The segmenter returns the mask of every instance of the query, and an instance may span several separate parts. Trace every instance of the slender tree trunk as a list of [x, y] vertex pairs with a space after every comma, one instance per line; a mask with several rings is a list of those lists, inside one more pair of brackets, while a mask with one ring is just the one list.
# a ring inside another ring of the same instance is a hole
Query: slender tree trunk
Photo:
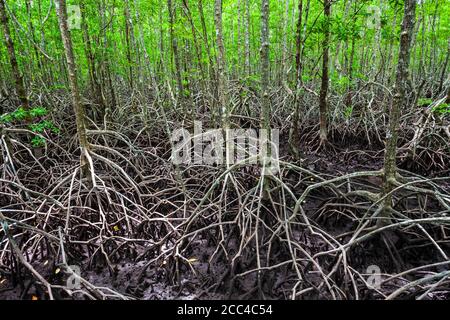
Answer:
[[444, 84], [447, 67], [450, 59], [450, 37], [448, 40], [448, 47], [446, 56], [444, 64], [442, 68], [439, 84], [438, 94], [442, 94], [441, 93], [443, 89], [443, 84]]
[[159, 51], [158, 70], [158, 78], [163, 78], [162, 74], [163, 72], [164, 51], [165, 47], [164, 44], [163, 15], [163, 5], [161, 4], [161, 0], [159, 0], [159, 11], [158, 15], [159, 21], [159, 47], [160, 53]]
[[324, 4], [325, 24], [324, 32], [322, 66], [322, 80], [319, 100], [320, 116], [320, 139], [321, 143], [326, 142], [328, 133], [327, 115], [328, 111], [328, 102], [327, 100], [329, 84], [329, 54], [330, 32], [331, 0], [324, 0]]
[[34, 52], [38, 68], [38, 72], [42, 72], [42, 67], [41, 62], [40, 55], [37, 48], [35, 34], [35, 30], [32, 17], [31, 6], [32, 3], [31, 0], [26, 0], [26, 7], [28, 18], [28, 25], [31, 38], [31, 40], [33, 43]]
[[349, 59], [347, 68], [348, 84], [347, 92], [345, 100], [345, 104], [347, 108], [352, 108], [353, 104], [352, 105], [353, 93], [352, 95], [353, 89], [353, 68], [355, 49], [355, 38], [356, 37], [352, 36], [351, 45], [350, 59]]
[[390, 215], [392, 204], [392, 197], [391, 193], [395, 185], [397, 169], [396, 168], [396, 158], [398, 137], [400, 113], [405, 101], [407, 81], [409, 74], [411, 43], [414, 28], [415, 18], [416, 0], [405, 0], [404, 11], [404, 15], [401, 29], [400, 46], [394, 91], [394, 96], [390, 112], [389, 121], [389, 126], [386, 139], [386, 149], [384, 163], [384, 193], [386, 196], [384, 203], [384, 207], [381, 218], [378, 225], [381, 226], [387, 223]]
[[[40, 36], [40, 46], [44, 49], [42, 50], [46, 51], [47, 44], [46, 46], [45, 36], [44, 17], [43, 18], [42, 10], [41, 1], [38, 1], [38, 8]], [[53, 64], [48, 62], [47, 60], [42, 60], [42, 65], [45, 70], [47, 76], [46, 81], [49, 83], [53, 83], [54, 81], [53, 68]]]
[[[263, 172], [265, 173], [267, 168], [271, 165], [267, 162], [272, 156], [274, 151], [278, 152], [278, 150], [273, 150], [271, 143], [268, 141], [272, 138], [270, 127], [270, 109], [269, 86], [269, 69], [270, 65], [269, 58], [269, 51], [270, 47], [269, 38], [269, 0], [261, 0], [261, 46], [260, 50], [261, 70], [261, 86], [262, 92], [261, 121], [261, 129], [265, 130], [267, 141], [263, 140], [265, 138], [260, 136], [260, 156], [263, 157]], [[270, 196], [270, 176], [265, 174], [262, 178], [263, 187], [262, 198], [263, 201], [267, 202]], [[259, 253], [260, 240], [259, 239], [259, 232], [257, 231], [255, 239], [256, 243], [257, 263], [257, 268], [261, 270], [262, 264]], [[262, 279], [259, 273], [257, 278], [260, 298], [264, 296], [261, 289], [262, 287]], [[259, 222], [256, 226], [256, 230], [259, 228]]]
[[218, 51], [217, 58], [217, 95], [219, 98], [219, 103], [221, 119], [222, 124], [223, 128], [228, 129], [229, 125], [229, 120], [228, 109], [226, 104], [225, 91], [225, 53], [223, 41], [222, 22], [222, 0], [215, 0], [215, 11], [214, 18], [216, 35], [217, 51]]
[[246, 17], [244, 18], [245, 24], [245, 68], [246, 76], [250, 76], [251, 72], [250, 59], [250, 2], [251, 1], [247, 0], [245, 2], [245, 9]]
[[198, 62], [198, 67], [199, 67], [203, 82], [205, 79], [206, 81], [206, 75], [203, 66], [201, 55], [201, 49], [199, 45], [197, 37], [197, 33], [192, 16], [191, 10], [190, 9], [188, 0], [183, 0], [185, 11], [187, 18], [188, 18], [191, 29], [191, 33], [192, 33], [195, 50]]
[[300, 93], [302, 82], [302, 65], [301, 61], [302, 43], [302, 28], [303, 6], [303, 0], [299, 0], [298, 7], [298, 17], [296, 27], [296, 44], [295, 67], [295, 82], [294, 105], [294, 111], [292, 125], [289, 140], [290, 149], [294, 156], [298, 159], [299, 157], [299, 152], [298, 147], [300, 138], [299, 135], [299, 115]]
[[[208, 58], [210, 63], [210, 69], [212, 68], [213, 62], [211, 55], [211, 52], [209, 43], [207, 30], [203, 7], [203, 0], [198, 0], [198, 10], [199, 12], [202, 29], [202, 36], [204, 39], [204, 41]], [[212, 71], [211, 75], [215, 74]]]
[[184, 89], [181, 72], [181, 67], [178, 49], [178, 43], [177, 38], [174, 33], [175, 9], [172, 0], [168, 0], [167, 4], [169, 13], [169, 21], [170, 35], [173, 57], [175, 65], [175, 72], [178, 89], [178, 96], [181, 101], [183, 108], [185, 108], [184, 103]]
[[126, 53], [128, 65], [128, 70], [129, 82], [131, 90], [133, 91], [134, 87], [133, 71], [132, 62], [131, 42], [130, 37], [131, 30], [130, 23], [130, 18], [131, 20], [129, 9], [128, 1], [127, 0], [124, 7], [125, 25], [125, 31], [126, 49]]
[[[282, 50], [282, 66], [280, 76], [280, 85], [284, 82], [286, 81], [288, 72], [287, 63], [287, 59], [288, 43], [287, 39], [288, 33], [288, 28], [289, 22], [288, 24], [289, 16], [289, 8], [290, 2], [289, 0], [285, 0], [285, 9], [283, 21], [283, 27], [284, 33], [283, 31]], [[299, 1], [302, 2], [302, 0]]]
[[87, 59], [87, 63], [90, 77], [91, 87], [92, 92], [94, 96], [95, 101], [100, 107], [102, 114], [102, 119], [104, 115], [104, 109], [105, 105], [99, 80], [97, 75], [97, 71], [95, 57], [92, 49], [91, 38], [88, 25], [86, 19], [86, 8], [84, 2], [80, 0], [81, 20], [82, 18], [81, 24], [85, 45], [85, 51]]
[[447, 94], [446, 103], [449, 104], [450, 104], [450, 86], [449, 86]]
[[82, 177], [88, 179], [89, 183], [92, 183], [92, 174], [90, 170], [88, 159], [90, 148], [87, 137], [85, 121], [85, 112], [84, 107], [81, 102], [77, 78], [77, 70], [73, 50], [71, 37], [67, 21], [66, 0], [56, 0], [56, 10], [58, 18], [61, 35], [64, 46], [67, 63], [69, 77], [69, 81], [71, 90], [73, 107], [76, 118], [77, 132], [81, 150], [81, 155], [80, 162]]
[[[270, 72], [269, 49], [270, 51], [269, 26], [269, 0], [262, 0], [261, 7], [261, 47], [260, 51], [261, 69], [261, 88], [262, 92], [261, 119], [261, 129], [265, 130], [267, 135], [267, 139], [271, 139], [271, 129], [270, 125], [271, 115], [271, 111], [269, 91]], [[271, 143], [268, 141], [259, 141], [264, 144], [261, 151], [261, 156], [270, 159], [274, 152], [279, 150], [273, 150]], [[264, 177], [264, 191], [263, 198], [267, 199], [269, 195], [269, 189], [270, 189], [268, 177]], [[270, 165], [269, 163], [265, 163], [266, 167]]]
[[12, 71], [15, 81], [16, 92], [21, 104], [24, 109], [29, 109], [30, 105], [28, 100], [23, 78], [19, 69], [16, 57], [14, 45], [11, 35], [8, 22], [8, 18], [6, 10], [5, 0], [0, 0], [0, 20], [3, 27], [5, 40], [6, 45], [8, 50], [9, 60], [11, 65]]
[[[110, 50], [105, 50], [103, 55], [104, 59], [104, 69], [106, 80], [108, 84], [111, 101], [110, 104], [106, 106], [106, 112], [107, 118], [111, 112], [115, 108], [117, 104], [116, 100], [116, 96], [113, 84], [111, 72], [111, 59]], [[105, 16], [105, 11], [107, 10], [106, 5], [103, 0], [100, 5], [101, 7], [101, 21], [102, 27], [103, 47], [106, 49], [110, 48], [110, 43], [108, 39], [107, 32], [107, 26]]]
[[[207, 81], [207, 77], [202, 59], [202, 52], [201, 47], [198, 40], [198, 33], [195, 27], [194, 21], [192, 15], [188, 0], [183, 0], [186, 15], [190, 23], [194, 46], [197, 58], [197, 65], [200, 71], [201, 78], [200, 81], [200, 85], [202, 92], [201, 96], [202, 102], [203, 107], [206, 105], [205, 96], [207, 92], [207, 87], [206, 83]], [[193, 102], [190, 98], [190, 104], [193, 109], [195, 107]]]
[[[334, 62], [333, 64], [336, 70], [340, 73], [341, 71], [341, 67], [339, 61], [342, 42], [341, 40], [338, 40], [336, 46], [336, 48], [334, 52]], [[348, 13], [353, 1], [351, 0], [348, 1], [346, 0], [345, 5], [344, 11], [343, 18], [344, 21], [348, 19]]]
[[261, 123], [262, 129], [268, 130], [270, 127], [270, 110], [269, 87], [269, 45], [269, 0], [262, 0], [261, 17], [261, 76], [262, 98], [262, 102]]

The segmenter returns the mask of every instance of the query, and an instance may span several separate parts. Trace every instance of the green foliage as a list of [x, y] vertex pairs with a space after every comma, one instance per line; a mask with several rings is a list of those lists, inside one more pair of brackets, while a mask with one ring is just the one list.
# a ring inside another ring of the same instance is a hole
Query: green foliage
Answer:
[[40, 134], [39, 136], [34, 136], [30, 142], [33, 147], [41, 147], [45, 145], [45, 139], [41, 135], [47, 131], [47, 130], [54, 134], [60, 134], [60, 129], [56, 127], [54, 123], [50, 120], [41, 119], [48, 115], [48, 110], [44, 107], [36, 107], [29, 110], [25, 110], [24, 108], [20, 107], [14, 111], [0, 116], [0, 123], [13, 125], [18, 125], [26, 119], [28, 120], [27, 123], [28, 129], [30, 129], [33, 133]]
[[[177, 42], [185, 86], [192, 90], [184, 95], [195, 95], [195, 83], [203, 77], [214, 73], [217, 49], [214, 20], [214, 1], [202, 1], [202, 15], [197, 1], [172, 1], [175, 13], [173, 24], [173, 40], [169, 31], [169, 12], [166, 1], [156, 0], [114, 1], [83, 0], [86, 31], [90, 37], [92, 58], [95, 66], [107, 66], [112, 83], [120, 83], [129, 77], [129, 68], [133, 68], [133, 76], [137, 79], [148, 77], [141, 72], [153, 72], [159, 81], [172, 81], [175, 68], [171, 40]], [[331, 91], [343, 93], [360, 81], [368, 81], [369, 68], [392, 68], [396, 63], [404, 0], [362, 0], [358, 1], [332, 1], [332, 12], [329, 18], [324, 17], [323, 1], [303, 1], [303, 10], [301, 36], [303, 41], [302, 74], [303, 83], [308, 84], [319, 80], [324, 30], [329, 26], [331, 31], [330, 48]], [[50, 59], [43, 59], [40, 67], [32, 54], [16, 54], [20, 68], [27, 71], [26, 78], [52, 79], [41, 90], [49, 92], [67, 90], [67, 78], [57, 61], [65, 54], [53, 1], [10, 1], [9, 9], [14, 15], [14, 26], [23, 26], [11, 34], [18, 52], [30, 53], [36, 44]], [[259, 60], [261, 19], [260, 15], [261, 1], [249, 0], [248, 21], [246, 9], [247, 0], [223, 0], [223, 33], [227, 76], [237, 79], [248, 86], [259, 87]], [[419, 58], [426, 59], [432, 55], [433, 61], [444, 61], [450, 34], [450, 0], [421, 0], [416, 7], [418, 25], [411, 60], [413, 69], [418, 67]], [[286, 82], [294, 85], [298, 8], [299, 1], [279, 1], [270, 1], [270, 67], [276, 77], [283, 65]], [[85, 89], [91, 84], [87, 44], [83, 30], [75, 28], [71, 32], [73, 47], [81, 90]], [[7, 123], [24, 120], [27, 116], [23, 109], [0, 117], [0, 122]], [[242, 67], [245, 61], [245, 37], [247, 31], [249, 38], [250, 70]], [[4, 41], [0, 41], [0, 62], [7, 71], [7, 51]], [[131, 30], [129, 42], [125, 37], [125, 9], [128, 5]], [[367, 23], [374, 19], [372, 7], [380, 8], [377, 13], [379, 29], [367, 27]], [[44, 110], [38, 108], [30, 113], [31, 118], [45, 117]], [[353, 59], [352, 75], [348, 75], [351, 52]], [[79, 5], [79, 0], [67, 0], [67, 5]], [[126, 57], [128, 50], [131, 55], [131, 62]], [[28, 13], [25, 3], [31, 4]], [[187, 15], [189, 10], [193, 28]], [[350, 76], [354, 79], [354, 83], [349, 83]], [[382, 59], [372, 59], [382, 54]]]
[[28, 118], [29, 119], [35, 119], [47, 115], [48, 113], [47, 109], [43, 107], [36, 107], [31, 109], [27, 111], [22, 107], [20, 107], [14, 111], [10, 113], [7, 113], [1, 116], [0, 117], [0, 122], [5, 123], [11, 123], [15, 121], [22, 121]]
[[31, 109], [29, 113], [32, 118], [41, 117], [42, 117], [48, 114], [48, 112], [46, 108], [42, 107], [38, 107]]
[[[450, 114], [450, 105], [448, 104], [441, 104], [434, 107], [433, 106], [432, 112], [436, 114], [445, 116]], [[433, 100], [429, 98], [419, 98], [417, 103], [419, 107], [426, 107], [432, 104], [433, 102]]]
[[46, 130], [50, 130], [52, 132], [56, 134], [58, 134], [60, 133], [60, 129], [55, 126], [52, 122], [48, 120], [44, 120], [44, 121], [37, 122], [39, 123], [29, 125], [30, 130], [36, 133], [42, 133]]
[[337, 92], [342, 94], [343, 93], [348, 89], [350, 85], [350, 81], [349, 77], [345, 76], [340, 76], [337, 72], [333, 72], [331, 75], [331, 80], [334, 88]]
[[432, 99], [426, 98], [419, 98], [418, 101], [418, 106], [421, 107], [430, 105], [432, 103]]
[[31, 145], [36, 148], [42, 147], [45, 146], [45, 139], [39, 136], [34, 136], [36, 137], [33, 137], [31, 141]]
[[450, 104], [442, 104], [433, 108], [433, 112], [439, 115], [446, 116], [450, 115]]
[[352, 117], [353, 111], [353, 107], [347, 107], [344, 111], [344, 116], [346, 119], [350, 119]]

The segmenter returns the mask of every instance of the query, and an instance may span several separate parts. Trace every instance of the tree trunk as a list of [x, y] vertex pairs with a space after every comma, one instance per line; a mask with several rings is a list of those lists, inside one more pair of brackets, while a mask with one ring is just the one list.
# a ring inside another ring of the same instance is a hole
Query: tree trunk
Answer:
[[198, 62], [197, 63], [200, 70], [201, 75], [202, 79], [202, 84], [206, 79], [206, 75], [203, 66], [201, 53], [201, 48], [199, 45], [197, 37], [197, 33], [190, 8], [189, 5], [188, 0], [183, 0], [184, 7], [185, 9], [185, 13], [189, 21], [193, 38], [194, 45], [197, 58]]
[[219, 105], [221, 118], [221, 122], [224, 129], [229, 129], [229, 118], [225, 95], [225, 56], [223, 40], [222, 23], [222, 0], [215, 0], [215, 11], [214, 18], [216, 35], [217, 51], [218, 49], [217, 60], [217, 95], [219, 98]]
[[[441, 93], [443, 89], [443, 84], [444, 84], [447, 67], [450, 59], [450, 37], [448, 40], [448, 47], [446, 56], [444, 64], [442, 68], [439, 85], [438, 94], [442, 94]], [[446, 103], [450, 103], [448, 101], [449, 99], [449, 95]]]
[[392, 197], [391, 193], [395, 185], [397, 169], [396, 168], [396, 156], [398, 137], [400, 112], [405, 103], [407, 81], [409, 73], [411, 42], [413, 34], [415, 19], [416, 0], [405, 0], [404, 15], [401, 29], [400, 46], [394, 91], [394, 96], [390, 112], [389, 121], [389, 126], [386, 139], [386, 149], [384, 161], [384, 193], [386, 197], [384, 203], [384, 208], [380, 219], [378, 225], [381, 226], [387, 223], [390, 215], [392, 204]]
[[269, 87], [269, 0], [262, 0], [261, 27], [261, 74], [262, 96], [262, 102], [261, 123], [262, 129], [270, 129], [270, 110]]
[[[289, 6], [290, 2], [289, 0], [285, 0], [285, 9], [283, 21], [283, 30], [286, 30], [283, 34], [282, 47], [282, 69], [280, 75], [280, 85], [284, 82], [286, 81], [288, 73], [287, 62], [288, 46], [288, 42], [287, 40], [288, 36], [288, 32], [287, 27], [288, 29], [289, 11]], [[302, 2], [302, 0], [299, 1]]]
[[133, 73], [132, 60], [131, 44], [130, 35], [131, 30], [130, 23], [130, 19], [131, 19], [129, 10], [128, 1], [127, 0], [124, 7], [125, 25], [125, 31], [126, 49], [126, 53], [128, 65], [128, 68], [129, 82], [131, 90], [133, 91], [134, 87]]
[[95, 57], [93, 52], [91, 43], [91, 39], [88, 26], [86, 19], [86, 8], [83, 1], [80, 1], [81, 20], [81, 26], [83, 34], [85, 45], [85, 50], [91, 85], [91, 89], [96, 103], [100, 106], [101, 113], [103, 118], [105, 114], [105, 104], [103, 100], [102, 89], [101, 91], [100, 83], [98, 78]]
[[85, 120], [85, 114], [84, 107], [81, 102], [77, 78], [77, 71], [74, 56], [71, 37], [67, 21], [66, 0], [56, 0], [56, 10], [58, 18], [61, 35], [64, 46], [67, 63], [69, 77], [69, 81], [71, 90], [73, 107], [76, 118], [77, 132], [81, 150], [80, 164], [82, 177], [88, 179], [88, 183], [92, 183], [92, 174], [89, 167], [88, 156], [90, 148], [87, 138]]
[[450, 86], [449, 86], [447, 94], [446, 103], [449, 104], [450, 104]]
[[29, 107], [29, 103], [22, 75], [21, 75], [17, 61], [15, 52], [14, 43], [12, 39], [8, 23], [8, 18], [6, 10], [5, 0], [0, 0], [0, 20], [3, 27], [4, 31], [5, 42], [8, 50], [9, 58], [12, 70], [13, 75], [15, 79], [16, 92], [22, 107], [27, 110]]
[[329, 53], [330, 31], [331, 0], [324, 0], [324, 5], [325, 23], [324, 32], [322, 66], [322, 80], [319, 100], [320, 116], [320, 139], [321, 143], [326, 142], [328, 133], [327, 115], [328, 111], [328, 105], [327, 100], [329, 84]]
[[179, 55], [178, 50], [178, 44], [177, 39], [174, 33], [174, 22], [175, 10], [173, 5], [172, 0], [168, 0], [169, 21], [170, 35], [172, 49], [173, 57], [175, 65], [175, 72], [178, 89], [178, 96], [181, 101], [183, 108], [185, 108], [184, 103], [184, 89], [181, 72], [181, 67]]
[[28, 24], [31, 40], [33, 43], [34, 52], [38, 68], [38, 72], [42, 72], [43, 68], [41, 62], [40, 55], [37, 48], [35, 34], [35, 30], [32, 17], [31, 9], [32, 1], [30, 0], [26, 0], [25, 5], [26, 3], [26, 8], [28, 19]]
[[246, 76], [250, 76], [251, 72], [250, 59], [250, 5], [249, 0], [246, 0], [245, 4], [245, 8], [246, 16], [244, 19], [245, 23], [245, 68]]
[[[300, 137], [299, 118], [301, 95], [301, 89], [303, 84], [302, 75], [302, 63], [303, 41], [303, 36], [306, 30], [306, 21], [304, 22], [305, 27], [302, 33], [303, 5], [303, 0], [300, 0], [298, 6], [298, 17], [296, 25], [296, 38], [295, 71], [295, 80], [294, 103], [294, 111], [291, 132], [290, 130], [289, 145], [290, 149], [295, 158], [300, 159], [300, 151], [298, 150]], [[308, 0], [306, 11], [306, 16], [304, 20], [307, 20], [309, 9], [310, 0]]]
[[353, 96], [353, 68], [355, 49], [355, 38], [356, 37], [352, 36], [351, 45], [350, 60], [349, 58], [347, 69], [348, 83], [347, 92], [345, 100], [345, 104], [347, 108], [352, 108], [353, 106], [352, 102]]

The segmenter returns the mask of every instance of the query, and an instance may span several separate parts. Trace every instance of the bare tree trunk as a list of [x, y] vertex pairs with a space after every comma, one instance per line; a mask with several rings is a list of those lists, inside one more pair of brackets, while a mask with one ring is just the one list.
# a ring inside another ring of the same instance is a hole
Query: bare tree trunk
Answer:
[[42, 67], [40, 56], [36, 45], [35, 30], [33, 22], [31, 9], [32, 1], [30, 0], [26, 0], [26, 9], [28, 17], [28, 24], [31, 40], [33, 43], [34, 52], [38, 68], [38, 72], [42, 72], [43, 68]]
[[126, 49], [127, 63], [128, 61], [129, 82], [131, 90], [135, 89], [134, 88], [133, 74], [132, 61], [131, 45], [130, 36], [131, 29], [130, 24], [130, 18], [131, 20], [129, 9], [128, 1], [127, 0], [124, 7], [125, 25], [125, 31]]
[[74, 56], [71, 37], [67, 21], [66, 0], [56, 0], [56, 10], [58, 18], [61, 35], [64, 46], [67, 63], [69, 77], [69, 81], [71, 90], [73, 107], [76, 118], [77, 132], [81, 150], [81, 154], [80, 163], [82, 178], [87, 178], [90, 183], [92, 183], [92, 174], [90, 170], [88, 159], [90, 148], [87, 138], [85, 120], [85, 114], [84, 107], [81, 102], [77, 78], [77, 71]]
[[[289, 0], [285, 0], [285, 11], [283, 21], [283, 30], [286, 30], [283, 32], [282, 49], [282, 68], [280, 76], [280, 85], [284, 82], [286, 81], [287, 76], [288, 72], [287, 63], [287, 57], [288, 45], [287, 38], [288, 32], [287, 27], [288, 29], [289, 11], [289, 6], [290, 2]], [[299, 1], [302, 2], [302, 0]]]
[[184, 7], [185, 9], [185, 13], [189, 21], [193, 38], [194, 45], [198, 63], [197, 62], [202, 78], [202, 84], [206, 79], [206, 75], [203, 66], [201, 55], [201, 49], [198, 43], [197, 34], [197, 33], [193, 19], [188, 0], [183, 0]]
[[381, 226], [387, 223], [390, 215], [392, 204], [392, 197], [391, 193], [395, 185], [397, 169], [396, 166], [396, 157], [400, 116], [401, 108], [405, 105], [405, 100], [407, 81], [409, 74], [411, 43], [414, 28], [415, 18], [416, 0], [405, 0], [404, 15], [401, 29], [400, 46], [394, 91], [394, 96], [390, 112], [389, 121], [389, 126], [386, 139], [386, 149], [384, 163], [384, 193], [386, 197], [384, 203], [384, 207], [381, 218], [378, 225]]
[[[450, 37], [448, 40], [448, 48], [444, 64], [442, 68], [439, 85], [438, 94], [441, 94], [443, 88], [443, 84], [444, 84], [447, 67], [450, 59]], [[447, 102], [448, 104], [448, 101]]]
[[174, 23], [175, 9], [173, 5], [172, 0], [168, 0], [167, 4], [169, 13], [169, 20], [170, 36], [173, 55], [175, 66], [175, 73], [177, 82], [178, 90], [178, 96], [181, 101], [180, 101], [185, 109], [184, 102], [184, 89], [181, 72], [181, 67], [179, 55], [178, 50], [178, 43], [174, 33]]
[[[38, 1], [38, 10], [39, 20], [40, 44], [44, 51], [46, 51], [45, 30], [44, 23], [44, 19], [42, 12], [41, 1]], [[48, 63], [48, 60], [42, 60], [43, 71], [45, 70], [46, 74], [46, 78], [45, 78], [48, 83], [53, 83], [54, 81], [53, 69], [53, 65], [52, 63]]]
[[21, 105], [24, 109], [29, 109], [29, 103], [26, 92], [22, 75], [21, 75], [17, 61], [15, 52], [14, 43], [12, 39], [8, 23], [8, 18], [5, 5], [5, 0], [0, 0], [0, 20], [3, 27], [4, 31], [5, 42], [8, 50], [9, 58], [12, 70], [13, 75], [15, 79], [15, 84], [18, 98], [19, 98]]
[[[111, 104], [106, 107], [106, 112], [107, 118], [112, 110], [116, 107], [117, 103], [116, 100], [116, 96], [113, 84], [111, 72], [111, 55], [109, 50], [104, 50], [103, 57], [104, 55], [104, 70], [106, 74], [106, 79], [108, 83], [109, 91], [111, 98]], [[110, 44], [108, 40], [107, 31], [107, 24], [105, 15], [106, 5], [103, 0], [100, 5], [101, 9], [101, 17], [103, 44], [103, 48], [109, 48]]]
[[447, 94], [446, 103], [449, 104], [450, 104], [450, 86], [449, 86]]
[[350, 57], [347, 68], [347, 74], [349, 81], [348, 80], [348, 85], [347, 92], [345, 100], [345, 104], [347, 108], [352, 108], [353, 106], [352, 102], [353, 96], [353, 68], [355, 49], [355, 38], [356, 37], [352, 36]]
[[302, 83], [302, 65], [301, 61], [302, 43], [302, 28], [303, 6], [303, 0], [299, 0], [298, 9], [298, 17], [296, 27], [296, 47], [295, 64], [296, 70], [295, 77], [294, 110], [292, 125], [289, 140], [290, 149], [293, 154], [296, 158], [299, 158], [299, 152], [298, 148], [299, 140], [299, 111], [300, 91]]
[[324, 0], [324, 13], [326, 18], [324, 31], [323, 50], [323, 55], [322, 76], [322, 80], [319, 100], [320, 116], [320, 139], [321, 143], [325, 142], [327, 141], [328, 129], [327, 119], [328, 107], [327, 99], [329, 84], [329, 53], [330, 31], [331, 0]]
[[249, 0], [246, 0], [245, 4], [245, 8], [246, 16], [244, 19], [245, 23], [245, 68], [246, 76], [248, 76], [251, 74], [250, 59], [250, 5]]
[[[269, 38], [269, 0], [262, 0], [261, 5], [261, 46], [260, 50], [261, 70], [261, 86], [262, 94], [261, 117], [261, 129], [266, 130], [267, 138], [269, 140], [271, 136], [270, 123], [270, 109], [269, 86], [269, 65], [270, 67], [269, 58], [269, 51], [270, 47]], [[270, 165], [265, 161], [272, 156], [273, 152], [271, 143], [268, 141], [260, 140], [261, 145], [260, 156], [265, 158], [263, 161], [263, 166], [267, 166]], [[262, 177], [263, 190], [262, 197], [262, 201], [268, 201], [270, 189], [270, 182], [268, 174]], [[256, 234], [255, 238], [257, 251], [257, 268], [261, 270], [262, 262], [259, 256], [259, 249], [260, 243], [259, 239], [258, 224], [256, 226]], [[257, 279], [260, 299], [263, 296], [262, 289], [262, 279], [259, 274]], [[264, 173], [266, 168], [263, 167], [263, 171]]]
[[85, 51], [87, 59], [87, 63], [88, 67], [91, 84], [91, 89], [94, 96], [95, 102], [99, 105], [102, 115], [102, 119], [104, 116], [104, 111], [105, 105], [99, 80], [97, 75], [97, 71], [95, 57], [93, 52], [91, 43], [91, 39], [88, 26], [86, 19], [86, 8], [83, 1], [80, 1], [81, 17], [81, 26], [83, 34], [85, 45]]
[[215, 0], [215, 11], [214, 18], [216, 34], [216, 40], [218, 52], [217, 57], [217, 95], [219, 98], [219, 103], [220, 111], [222, 126], [227, 130], [229, 126], [229, 117], [226, 103], [225, 92], [225, 56], [223, 40], [222, 23], [222, 0]]
[[270, 110], [269, 87], [269, 24], [269, 0], [262, 0], [261, 27], [261, 73], [262, 95], [262, 102], [261, 123], [262, 129], [270, 129]]
[[[333, 62], [334, 67], [339, 73], [341, 72], [341, 68], [339, 59], [342, 42], [342, 40], [338, 40], [336, 45], [336, 49], [334, 51], [334, 64]], [[345, 2], [345, 6], [344, 10], [343, 19], [344, 21], [349, 18], [348, 17], [349, 10], [351, 6], [352, 2], [352, 0], [350, 0]]]

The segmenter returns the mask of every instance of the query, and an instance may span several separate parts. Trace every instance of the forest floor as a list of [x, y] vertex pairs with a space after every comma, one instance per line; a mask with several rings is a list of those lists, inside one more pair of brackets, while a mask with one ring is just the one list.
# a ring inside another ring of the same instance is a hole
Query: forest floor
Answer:
[[[280, 250], [267, 264], [267, 270], [261, 280], [256, 276], [257, 272], [246, 272], [255, 268], [254, 256], [255, 248], [244, 248], [235, 230], [212, 230], [208, 233], [200, 231], [215, 220], [206, 215], [204, 222], [199, 222], [198, 229], [183, 255], [187, 263], [174, 262], [170, 255], [154, 258], [177, 240], [164, 242], [156, 252], [149, 255], [149, 246], [129, 246], [124, 233], [110, 235], [118, 238], [119, 244], [109, 248], [101, 248], [108, 251], [109, 261], [86, 246], [76, 246], [70, 250], [72, 261], [81, 266], [81, 276], [96, 288], [109, 288], [124, 296], [145, 299], [226, 299], [230, 298], [247, 299], [289, 299], [300, 273], [312, 287], [303, 293], [303, 299], [318, 299], [335, 298], [338, 292], [342, 298], [380, 299], [420, 278], [416, 272], [409, 272], [428, 265], [426, 272], [447, 273], [450, 262], [438, 258], [440, 254], [450, 254], [450, 240], [443, 229], [438, 227], [429, 229], [436, 241], [425, 241], [408, 228], [388, 230], [351, 247], [345, 258], [347, 266], [355, 275], [348, 277], [344, 271], [333, 272], [333, 265], [338, 266], [340, 258], [335, 254], [320, 257], [321, 253], [333, 249], [328, 240], [317, 234], [313, 234], [300, 223], [292, 228], [291, 236], [306, 257], [316, 254], [315, 262], [321, 267], [312, 268], [310, 258], [299, 261], [300, 271], [288, 261], [292, 253], [278, 243], [273, 243], [273, 251]], [[303, 141], [300, 150], [304, 150], [301, 161], [295, 162], [288, 152], [286, 139], [282, 137], [280, 154], [281, 160], [302, 166], [314, 175], [288, 171], [281, 173], [284, 182], [294, 194], [300, 195], [310, 186], [317, 182], [317, 177], [329, 179], [357, 172], [381, 170], [383, 163], [383, 145], [369, 145], [359, 138], [343, 137], [338, 134], [331, 142], [333, 147], [327, 150], [314, 150], [311, 146], [314, 140]], [[350, 242], [367, 206], [367, 201], [360, 198], [347, 202], [336, 196], [332, 189], [316, 188], [310, 192], [302, 207], [306, 216], [331, 239], [345, 243]], [[44, 300], [46, 296], [30, 274], [26, 272], [18, 278], [12, 274], [0, 286], [0, 299], [29, 299], [34, 296]], [[399, 192], [398, 210], [404, 212], [423, 207], [413, 214], [422, 217], [428, 212], [439, 212], [439, 203], [432, 199], [425, 199], [426, 204], [420, 204], [421, 199], [407, 192]], [[54, 284], [62, 283], [65, 278], [62, 272], [56, 274], [57, 256], [45, 254], [45, 248], [41, 258], [35, 257], [32, 261], [33, 266], [45, 279]], [[350, 179], [344, 180], [339, 188], [350, 189], [358, 185], [370, 192], [379, 192], [383, 183], [380, 176], [363, 176]], [[446, 176], [445, 170], [423, 168], [410, 159], [403, 159], [400, 165], [401, 173], [407, 175], [417, 174], [432, 177]], [[421, 299], [450, 299], [450, 290], [438, 290], [429, 293], [424, 289], [412, 287], [401, 293], [404, 299], [415, 297], [427, 292]], [[139, 239], [146, 229], [150, 235], [145, 241], [157, 242], [166, 236], [163, 226], [146, 226], [142, 221], [132, 238]], [[375, 266], [380, 269], [386, 282], [381, 289], [372, 290], [364, 284], [369, 266]], [[160, 201], [152, 202], [155, 206], [143, 205], [170, 216], [170, 211], [177, 207], [163, 206], [177, 198], [176, 192], [163, 196], [168, 202]], [[325, 286], [320, 274], [325, 270], [334, 274], [336, 290]], [[156, 178], [151, 189], [153, 194], [167, 191], [171, 187]], [[227, 212], [238, 212], [231, 192], [229, 205], [225, 205]], [[450, 181], [444, 180], [439, 186], [443, 193], [450, 194]], [[235, 269], [229, 269], [232, 254], [240, 257]], [[226, 244], [215, 239], [221, 232], [228, 232]], [[294, 208], [295, 202], [288, 199], [283, 206]], [[144, 156], [142, 161], [155, 162], [154, 156]], [[8, 200], [0, 197], [1, 207], [8, 207]], [[61, 299], [69, 298], [66, 293], [61, 292], [56, 296]], [[251, 173], [251, 169], [243, 168], [241, 174]], [[220, 246], [227, 247], [222, 254], [218, 254]], [[269, 263], [282, 264], [272, 268]], [[69, 169], [70, 164], [58, 165]], [[89, 239], [81, 235], [77, 240]], [[55, 227], [51, 228], [50, 233], [55, 234]], [[101, 174], [107, 178], [107, 171]], [[267, 258], [264, 253], [260, 253], [263, 258]], [[243, 277], [235, 277], [239, 272]], [[194, 214], [197, 209], [191, 207]], [[270, 212], [270, 204], [266, 210]]]

